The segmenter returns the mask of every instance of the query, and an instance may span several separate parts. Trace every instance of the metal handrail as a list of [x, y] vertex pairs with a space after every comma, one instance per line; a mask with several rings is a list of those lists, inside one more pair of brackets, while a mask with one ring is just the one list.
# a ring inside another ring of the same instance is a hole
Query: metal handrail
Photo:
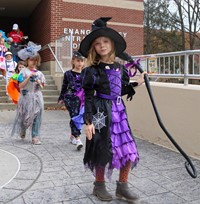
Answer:
[[[185, 50], [187, 51], [182, 51], [163, 53], [141, 55], [133, 56], [133, 59], [141, 58], [146, 63], [146, 67], [150, 78], [156, 78], [154, 77], [161, 78], [183, 78], [184, 80], [184, 85], [188, 85], [188, 80], [191, 79], [200, 79], [200, 50]], [[149, 61], [147, 61], [151, 58], [155, 58], [158, 59], [156, 63], [157, 71], [152, 73], [149, 67]], [[191, 65], [191, 72], [193, 73], [189, 73], [189, 65]], [[197, 56], [199, 60], [197, 61], [195, 60], [195, 56]], [[176, 73], [177, 70], [181, 71], [181, 73]]]
[[51, 52], [55, 60], [58, 65], [58, 66], [62, 72], [63, 74], [65, 72], [62, 67], [59, 61], [52, 48], [50, 45], [51, 44], [48, 44], [44, 45], [40, 51], [42, 51], [46, 49], [49, 49]]
[[190, 54], [188, 55], [200, 53], [200, 50], [186, 50], [184, 51], [179, 51], [173, 52], [161, 53], [151, 54], [141, 55], [131, 56], [134, 58], [142, 58], [156, 56], [162, 57], [163, 56], [168, 56], [166, 57], [170, 56], [174, 56], [174, 55], [178, 56], [182, 55], [182, 56], [186, 54]]
[[57, 57], [53, 51], [50, 45], [50, 44], [47, 45], [55, 59], [59, 67], [63, 74], [65, 72], [62, 67], [58, 59], [57, 58]]

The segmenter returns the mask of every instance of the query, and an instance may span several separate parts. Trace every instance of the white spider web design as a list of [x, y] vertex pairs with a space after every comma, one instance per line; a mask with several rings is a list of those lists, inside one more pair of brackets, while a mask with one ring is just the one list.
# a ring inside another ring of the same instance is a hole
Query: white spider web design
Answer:
[[106, 126], [105, 123], [105, 118], [108, 117], [104, 115], [104, 112], [99, 112], [99, 108], [98, 108], [97, 112], [94, 116], [93, 114], [93, 120], [92, 121], [94, 125], [95, 129], [99, 130], [100, 133], [100, 129], [101, 129]]

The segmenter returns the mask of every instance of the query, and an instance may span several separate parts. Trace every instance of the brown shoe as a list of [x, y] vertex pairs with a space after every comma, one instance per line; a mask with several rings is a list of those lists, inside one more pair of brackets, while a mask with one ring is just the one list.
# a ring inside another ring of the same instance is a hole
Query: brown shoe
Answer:
[[21, 136], [20, 137], [22, 140], [25, 139], [26, 134], [24, 133], [19, 135]]
[[123, 198], [128, 201], [130, 202], [139, 199], [139, 197], [135, 194], [132, 192], [131, 191], [128, 186], [128, 183], [126, 182], [119, 182], [117, 181], [116, 197], [120, 199], [124, 199]]
[[106, 182], [94, 182], [93, 196], [94, 194], [99, 200], [104, 201], [111, 201], [112, 199], [112, 198], [111, 194], [109, 194], [106, 188], [105, 183]]

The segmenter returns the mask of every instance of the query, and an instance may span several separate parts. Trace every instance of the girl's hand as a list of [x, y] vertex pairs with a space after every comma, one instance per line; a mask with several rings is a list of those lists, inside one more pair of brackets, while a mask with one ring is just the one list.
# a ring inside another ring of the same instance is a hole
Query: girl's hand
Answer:
[[41, 80], [38, 79], [36, 82], [38, 82], [36, 83], [40, 85], [39, 86], [43, 89], [44, 86], [43, 85], [41, 81]]
[[138, 86], [142, 85], [144, 82], [144, 75], [148, 73], [147, 72], [143, 72], [137, 80], [138, 84]]
[[41, 79], [40, 81], [39, 78], [36, 82], [38, 83], [36, 84], [42, 85]]
[[31, 72], [30, 75], [26, 75], [26, 78], [30, 78], [36, 74], [33, 72]]
[[88, 124], [90, 125], [86, 125], [86, 127], [85, 132], [88, 140], [91, 140], [93, 135], [94, 133], [95, 135], [95, 129], [93, 124]]
[[64, 102], [65, 101], [62, 100], [58, 101], [58, 104], [64, 104]]

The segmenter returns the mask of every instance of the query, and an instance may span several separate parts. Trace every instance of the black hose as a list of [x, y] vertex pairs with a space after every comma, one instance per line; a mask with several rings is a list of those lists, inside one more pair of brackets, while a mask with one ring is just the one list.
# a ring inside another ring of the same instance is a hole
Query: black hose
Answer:
[[[150, 86], [149, 80], [147, 74], [145, 74], [144, 77], [146, 87], [152, 104], [157, 120], [161, 128], [173, 144], [182, 155], [187, 161], [185, 162], [185, 166], [187, 171], [192, 178], [196, 178], [197, 177], [197, 173], [195, 167], [192, 162], [188, 156], [177, 143], [165, 127], [162, 121], [156, 106], [153, 96]], [[142, 68], [139, 64], [135, 64], [136, 68], [138, 69], [140, 73], [142, 73], [144, 72]]]
[[[186, 160], [185, 165], [187, 171], [192, 178], [196, 178], [197, 177], [197, 173], [195, 167], [192, 162], [188, 156], [177, 143], [165, 127], [162, 121], [156, 106], [151, 89], [148, 77], [147, 73], [146, 75], [145, 73], [144, 78], [146, 87], [152, 104], [157, 120], [159, 124], [159, 125], [169, 139], [173, 144]], [[119, 56], [118, 57], [129, 62], [134, 62], [134, 61], [131, 56], [124, 52]], [[140, 73], [142, 73], [144, 72], [140, 64], [134, 63], [136, 68], [138, 69]]]

